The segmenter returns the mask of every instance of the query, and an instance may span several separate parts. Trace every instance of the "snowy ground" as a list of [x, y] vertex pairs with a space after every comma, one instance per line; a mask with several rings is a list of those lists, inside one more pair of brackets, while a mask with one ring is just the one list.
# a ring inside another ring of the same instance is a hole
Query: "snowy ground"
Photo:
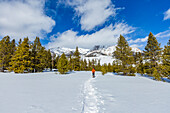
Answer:
[[168, 83], [155, 81], [147, 78], [138, 76], [134, 77], [117, 76], [110, 73], [103, 76], [98, 71], [97, 75], [98, 75], [95, 79], [91, 78], [91, 72], [77, 72], [66, 75], [58, 75], [53, 72], [46, 72], [44, 73], [30, 74], [26, 74], [0, 73], [0, 113], [169, 113], [170, 103], [170, 84]]

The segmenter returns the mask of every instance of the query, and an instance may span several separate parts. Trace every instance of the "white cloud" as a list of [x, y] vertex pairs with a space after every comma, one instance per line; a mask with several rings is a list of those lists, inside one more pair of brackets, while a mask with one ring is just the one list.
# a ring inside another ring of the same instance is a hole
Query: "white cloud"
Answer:
[[161, 38], [165, 38], [170, 37], [170, 30], [165, 30], [167, 31], [161, 32], [155, 35], [155, 37]]
[[111, 45], [115, 45], [117, 42], [117, 40], [120, 35], [120, 34], [125, 35], [129, 34], [133, 32], [134, 32], [135, 28], [131, 27], [124, 23], [116, 23], [113, 27], [112, 23], [111, 25], [100, 30], [92, 34], [90, 34], [82, 35], [78, 36], [78, 32], [73, 31], [71, 30], [65, 31], [65, 32], [61, 34], [59, 33], [51, 37], [51, 42], [48, 43], [47, 48], [65, 47], [71, 48], [75, 48], [77, 46], [83, 48], [91, 48], [95, 46], [96, 45], [104, 45], [108, 46]]
[[75, 11], [76, 11], [76, 15], [80, 17], [80, 19], [81, 29], [87, 31], [93, 30], [95, 27], [103, 24], [107, 21], [108, 18], [112, 16], [112, 17], [116, 16], [116, 10], [121, 8], [115, 8], [115, 6], [116, 5], [112, 4], [111, 0], [66, 0], [66, 3], [69, 5], [73, 6]]
[[[166, 30], [166, 31], [161, 32], [155, 35], [156, 38], [165, 38], [170, 37], [170, 30]], [[146, 38], [138, 38], [134, 40], [131, 40], [127, 41], [131, 44], [132, 43], [137, 43], [146, 42], [148, 40], [148, 36], [144, 37]]]
[[148, 36], [144, 37], [146, 38], [138, 38], [134, 40], [130, 40], [128, 41], [131, 45], [131, 43], [135, 43], [146, 42], [148, 38]]
[[43, 38], [45, 34], [51, 32], [52, 29], [55, 24], [55, 21], [51, 18], [45, 15], [44, 12], [43, 7], [44, 9], [45, 0], [2, 0], [4, 1], [0, 1], [0, 36], [2, 37], [8, 35], [18, 40], [19, 38], [23, 38], [28, 36], [30, 40], [33, 40], [36, 36], [40, 36], [40, 38]]
[[164, 13], [164, 20], [170, 19], [170, 8], [165, 12]]

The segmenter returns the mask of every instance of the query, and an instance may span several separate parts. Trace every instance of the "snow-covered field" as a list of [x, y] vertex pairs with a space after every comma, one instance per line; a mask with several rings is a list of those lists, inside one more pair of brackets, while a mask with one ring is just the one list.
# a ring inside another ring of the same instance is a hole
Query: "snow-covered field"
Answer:
[[45, 73], [27, 74], [1, 73], [0, 74], [0, 113], [169, 113], [170, 103], [170, 84], [168, 83], [155, 81], [141, 76], [131, 77], [119, 76], [109, 73], [104, 76], [102, 76], [100, 72], [97, 72], [97, 77], [93, 79], [91, 76], [91, 72], [76, 72], [66, 75], [60, 75], [53, 72], [43, 72]]

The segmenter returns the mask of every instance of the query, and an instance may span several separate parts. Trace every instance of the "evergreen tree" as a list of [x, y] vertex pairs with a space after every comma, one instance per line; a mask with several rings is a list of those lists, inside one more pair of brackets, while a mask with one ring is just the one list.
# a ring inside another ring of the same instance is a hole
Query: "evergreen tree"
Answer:
[[36, 65], [38, 68], [38, 72], [42, 72], [47, 66], [46, 61], [46, 54], [44, 54], [48, 51], [45, 50], [45, 47], [41, 47], [40, 50], [37, 55], [39, 59], [38, 61], [40, 62]]
[[68, 68], [71, 72], [73, 69], [73, 62], [72, 55], [70, 55], [69, 58], [69, 63]]
[[95, 61], [96, 60], [92, 59], [92, 66], [94, 69], [95, 65]]
[[87, 71], [88, 69], [87, 63], [86, 59], [82, 60], [80, 62], [80, 70], [83, 71]]
[[103, 76], [104, 75], [108, 72], [108, 67], [106, 63], [105, 64], [101, 66], [101, 70]]
[[142, 56], [143, 55], [139, 52], [136, 52], [134, 56], [134, 61], [135, 65], [139, 63], [140, 59]]
[[146, 64], [145, 64], [147, 67], [145, 70], [146, 73], [152, 76], [156, 75], [154, 74], [153, 73], [155, 69], [156, 68], [158, 67], [158, 63], [160, 60], [161, 51], [160, 44], [159, 45], [155, 36], [154, 38], [154, 35], [150, 32], [148, 39], [147, 44], [145, 47], [144, 55], [145, 55]]
[[46, 56], [46, 51], [44, 47], [42, 47], [39, 37], [35, 37], [37, 38], [35, 39], [33, 44], [32, 47], [31, 57], [32, 59], [32, 64], [33, 72], [42, 72], [46, 66], [46, 60], [45, 62]]
[[55, 68], [58, 69], [58, 62], [60, 57], [58, 55], [55, 60]]
[[91, 71], [92, 69], [92, 63], [89, 59], [88, 61], [88, 71]]
[[85, 69], [84, 65], [84, 61], [82, 59], [80, 62], [80, 71], [84, 71]]
[[101, 71], [101, 66], [100, 61], [99, 59], [96, 67], [96, 71]]
[[146, 62], [144, 64], [144, 75], [146, 73], [150, 75], [151, 75], [152, 71], [150, 68], [150, 63]]
[[76, 50], [73, 55], [74, 55], [74, 71], [79, 71], [80, 69], [80, 54], [78, 50], [78, 47], [76, 47]]
[[18, 44], [18, 47], [21, 46], [22, 40], [20, 37]]
[[130, 70], [130, 74], [129, 72], [128, 76], [135, 76], [135, 74], [133, 74], [137, 72], [136, 71], [135, 66], [134, 68], [131, 64], [128, 68]]
[[45, 48], [44, 46], [43, 55], [44, 59], [41, 61], [45, 63], [43, 65], [43, 69], [46, 68], [44, 69], [48, 69], [52, 70], [52, 58], [50, 50], [45, 50]]
[[117, 65], [115, 59], [112, 64], [113, 73], [116, 73]]
[[11, 53], [10, 51], [11, 54], [11, 58], [13, 56], [15, 51], [16, 51], [16, 47], [15, 40], [14, 38], [11, 42], [11, 48], [10, 46], [11, 49]]
[[6, 69], [10, 70], [11, 65], [10, 64], [12, 57], [13, 57], [16, 50], [16, 47], [15, 40], [14, 38], [11, 42], [10, 51], [11, 57], [10, 55], [9, 67]]
[[112, 66], [113, 72], [116, 73], [122, 72], [121, 69], [121, 65], [119, 60], [114, 60]]
[[120, 36], [118, 40], [118, 43], [116, 47], [116, 51], [114, 53], [114, 57], [122, 62], [121, 63], [120, 70], [124, 73], [122, 74], [126, 75], [130, 74], [131, 70], [129, 69], [132, 69], [128, 67], [131, 66], [134, 60], [132, 54], [133, 56], [133, 54], [130, 47], [129, 47], [128, 43], [125, 38], [121, 35]]
[[139, 53], [138, 56], [139, 61], [137, 62], [136, 63], [137, 68], [137, 72], [141, 74], [142, 76], [145, 72], [145, 67], [143, 61], [143, 57], [141, 53]]
[[88, 69], [87, 62], [85, 58], [84, 60], [84, 70], [87, 71]]
[[40, 46], [40, 42], [38, 37], [35, 38], [37, 39], [35, 39], [33, 44], [31, 46], [31, 50], [32, 48], [31, 52], [31, 56], [32, 60], [31, 58], [32, 61], [31, 66], [32, 64], [33, 72], [37, 72], [38, 70], [37, 64], [39, 63], [38, 60], [39, 60], [37, 56], [38, 51], [37, 47]]
[[3, 44], [1, 39], [0, 44], [0, 71], [3, 72], [4, 71], [3, 64], [3, 52], [2, 48]]
[[10, 37], [8, 36], [4, 37], [0, 42], [0, 69], [2, 72], [6, 69], [8, 69], [10, 65], [9, 66], [9, 62], [11, 61], [12, 54], [13, 56], [12, 49], [12, 45], [14, 42], [11, 44], [10, 39]]
[[14, 71], [16, 73], [21, 73], [28, 72], [33, 69], [31, 67], [31, 63], [30, 50], [29, 52], [30, 47], [29, 40], [28, 38], [24, 38], [24, 41], [18, 46], [16, 51], [15, 52], [13, 58], [12, 56], [11, 66], [13, 67], [9, 68]]
[[[166, 77], [167, 77], [170, 76], [170, 39], [169, 41], [165, 47], [164, 48], [162, 57], [163, 61], [162, 67], [163, 65], [162, 69], [163, 67], [162, 71], [163, 70], [162, 74]], [[170, 78], [170, 77], [169, 77], [169, 78]]]
[[97, 60], [96, 59], [92, 59], [92, 67], [95, 68], [96, 66]]
[[154, 67], [153, 68], [153, 75], [151, 76], [155, 77], [153, 78], [160, 81], [161, 79], [161, 75], [160, 71], [157, 70], [161, 68], [156, 69], [158, 68]]
[[61, 74], [66, 74], [68, 71], [68, 61], [64, 53], [63, 53], [60, 58], [58, 62], [58, 70], [60, 73]]
[[113, 72], [113, 68], [111, 64], [109, 62], [108, 67], [108, 72]]
[[47, 68], [51, 68], [49, 69], [52, 70], [53, 66], [52, 62], [53, 64], [52, 59], [52, 55], [50, 49], [46, 52], [46, 60]]

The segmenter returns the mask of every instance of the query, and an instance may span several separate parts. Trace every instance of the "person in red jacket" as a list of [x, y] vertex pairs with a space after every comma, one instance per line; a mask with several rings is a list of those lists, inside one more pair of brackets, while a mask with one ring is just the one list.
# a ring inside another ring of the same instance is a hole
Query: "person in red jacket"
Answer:
[[92, 75], [94, 79], [95, 77], [95, 69], [93, 68], [92, 71]]

